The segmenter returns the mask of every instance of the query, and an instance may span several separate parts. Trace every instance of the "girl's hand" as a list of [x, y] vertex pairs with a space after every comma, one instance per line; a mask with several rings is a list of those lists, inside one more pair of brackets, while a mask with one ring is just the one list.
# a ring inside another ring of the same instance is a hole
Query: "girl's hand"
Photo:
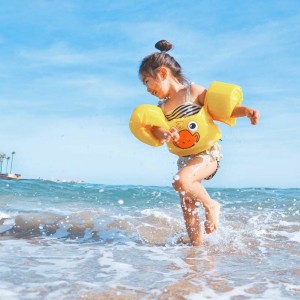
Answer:
[[179, 135], [177, 129], [173, 127], [169, 130], [165, 129], [161, 127], [153, 126], [152, 129], [152, 131], [154, 135], [162, 144], [166, 142], [169, 142], [172, 138], [174, 141], [178, 141], [179, 137]]
[[260, 115], [259, 111], [256, 110], [251, 108], [247, 108], [245, 112], [246, 118], [247, 116], [250, 120], [252, 125], [256, 125], [258, 123]]
[[236, 106], [233, 111], [231, 115], [231, 117], [235, 118], [247, 116], [250, 120], [252, 125], [256, 125], [258, 123], [260, 115], [259, 111], [245, 106]]

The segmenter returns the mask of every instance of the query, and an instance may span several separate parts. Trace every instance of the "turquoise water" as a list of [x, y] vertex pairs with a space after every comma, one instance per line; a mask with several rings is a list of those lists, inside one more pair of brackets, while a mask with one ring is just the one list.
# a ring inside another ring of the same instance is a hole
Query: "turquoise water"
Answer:
[[[0, 299], [299, 299], [300, 295], [300, 189], [265, 189], [261, 188], [235, 189], [212, 188], [207, 191], [222, 204], [222, 212], [218, 232], [205, 236], [205, 244], [199, 248], [189, 246], [177, 194], [170, 187], [114, 186], [87, 184], [59, 183], [35, 180], [25, 181], [0, 181]], [[200, 210], [200, 217], [204, 222], [204, 214]]]

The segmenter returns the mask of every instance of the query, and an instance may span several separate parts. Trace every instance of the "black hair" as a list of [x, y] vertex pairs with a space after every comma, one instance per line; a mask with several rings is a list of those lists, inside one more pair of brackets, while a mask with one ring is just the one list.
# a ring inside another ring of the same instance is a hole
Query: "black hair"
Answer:
[[160, 40], [155, 44], [155, 48], [162, 52], [156, 52], [149, 55], [144, 58], [141, 63], [139, 70], [139, 76], [145, 75], [149, 75], [155, 78], [157, 73], [157, 69], [162, 66], [169, 68], [173, 75], [180, 83], [185, 84], [187, 81], [182, 72], [180, 64], [170, 55], [167, 52], [173, 48], [173, 45], [169, 42], [165, 40]]

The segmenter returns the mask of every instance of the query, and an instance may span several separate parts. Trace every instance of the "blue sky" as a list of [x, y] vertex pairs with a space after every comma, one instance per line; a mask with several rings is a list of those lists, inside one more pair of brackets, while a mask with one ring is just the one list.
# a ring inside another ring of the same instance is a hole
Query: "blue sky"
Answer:
[[22, 174], [24, 178], [65, 179], [81, 179], [91, 183], [122, 184], [169, 185], [176, 170], [176, 158], [163, 147], [151, 148], [134, 139], [128, 128], [128, 120], [134, 107], [143, 103], [157, 104], [157, 100], [146, 92], [145, 88], [139, 81], [137, 71], [143, 57], [155, 51], [154, 44], [161, 39], [167, 39], [176, 46], [170, 54], [179, 61], [187, 78], [206, 87], [214, 80], [235, 83], [242, 86], [244, 94], [244, 105], [257, 108], [261, 113], [261, 123], [254, 127], [245, 119], [239, 119], [235, 128], [220, 124], [223, 134], [222, 148], [224, 157], [218, 175], [210, 182], [205, 183], [209, 187], [300, 187], [299, 139], [300, 133], [299, 77], [300, 9], [299, 0], [275, 1], [232, 1], [228, 0], [158, 1], [88, 1], [80, 0], [74, 1], [12, 0], [0, 2], [0, 115], [1, 119], [0, 140], [0, 151], [9, 154], [16, 150], [13, 171]]

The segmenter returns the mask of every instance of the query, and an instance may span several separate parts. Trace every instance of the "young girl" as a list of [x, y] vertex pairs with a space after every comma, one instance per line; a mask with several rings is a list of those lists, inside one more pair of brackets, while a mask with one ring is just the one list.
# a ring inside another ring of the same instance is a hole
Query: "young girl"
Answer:
[[[156, 52], [145, 57], [140, 65], [139, 72], [140, 78], [146, 87], [148, 92], [160, 99], [159, 106], [163, 112], [167, 120], [171, 120], [174, 118], [183, 118], [198, 113], [203, 105], [206, 93], [206, 89], [199, 85], [188, 83], [182, 73], [180, 64], [171, 56], [166, 52], [172, 49], [172, 44], [164, 40], [155, 43], [155, 47], [162, 52]], [[204, 224], [206, 233], [209, 234], [218, 229], [218, 225], [220, 210], [220, 204], [211, 198], [205, 189], [202, 185], [202, 180], [207, 180], [212, 178], [216, 173], [219, 167], [219, 161], [222, 156], [220, 152], [220, 147], [217, 142], [208, 149], [200, 153], [183, 157], [179, 157], [178, 162], [179, 171], [174, 178], [173, 187], [179, 194], [181, 201], [181, 205], [188, 234], [191, 241], [192, 245], [199, 246], [203, 241], [198, 213], [198, 207], [200, 204], [205, 208], [206, 220]], [[153, 134], [162, 144], [173, 140], [174, 142], [178, 141], [179, 137], [178, 131], [174, 128], [167, 130], [161, 127], [153, 126], [151, 129]], [[233, 111], [231, 117], [248, 117], [253, 125], [257, 124], [259, 117], [259, 113], [257, 110], [243, 106], [236, 106]]]

